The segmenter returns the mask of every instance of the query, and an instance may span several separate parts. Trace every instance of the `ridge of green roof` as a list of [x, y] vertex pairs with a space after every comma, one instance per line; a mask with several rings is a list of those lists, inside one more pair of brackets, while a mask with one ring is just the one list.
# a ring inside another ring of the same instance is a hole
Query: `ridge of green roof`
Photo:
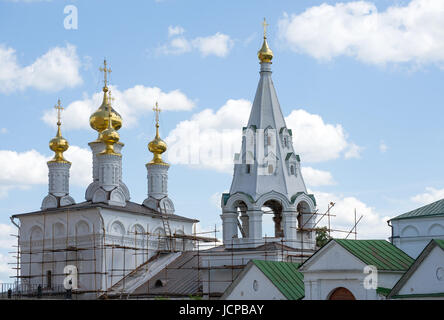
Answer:
[[421, 217], [436, 216], [444, 216], [444, 199], [442, 199], [421, 207], [410, 211], [395, 217], [389, 220], [397, 220], [413, 218]]
[[287, 299], [292, 300], [297, 300], [302, 299], [305, 295], [305, 289], [303, 279], [303, 274], [298, 271], [299, 264], [290, 262], [267, 261], [261, 260], [251, 260], [278, 289]]
[[372, 265], [376, 266], [378, 270], [395, 271], [405, 271], [414, 263], [414, 259], [392, 244], [385, 240], [363, 240], [341, 239], [333, 239], [339, 244], [367, 265]]
[[440, 293], [434, 293], [416, 294], [407, 294], [395, 295], [391, 297], [391, 299], [395, 299], [410, 298], [419, 298], [438, 297], [444, 297], [444, 292]]

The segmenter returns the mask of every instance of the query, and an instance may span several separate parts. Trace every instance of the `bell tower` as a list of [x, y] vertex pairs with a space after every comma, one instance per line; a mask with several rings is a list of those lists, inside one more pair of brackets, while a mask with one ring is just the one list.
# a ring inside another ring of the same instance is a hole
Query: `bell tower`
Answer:
[[223, 230], [223, 238], [225, 246], [237, 248], [258, 247], [266, 242], [262, 233], [262, 222], [265, 214], [271, 214], [274, 225], [274, 237], [267, 238], [267, 242], [274, 241], [282, 243], [290, 247], [312, 249], [315, 245], [314, 231], [310, 228], [314, 225], [316, 202], [314, 196], [308, 193], [301, 172], [300, 158], [293, 148], [292, 139], [292, 130], [287, 128], [280, 106], [271, 76], [271, 68], [273, 53], [268, 44], [266, 30], [267, 25], [264, 18], [263, 26], [264, 30], [263, 44], [258, 53], [260, 64], [260, 78], [247, 126], [243, 128], [241, 153], [235, 155], [234, 175], [229, 193], [223, 194], [221, 199]]

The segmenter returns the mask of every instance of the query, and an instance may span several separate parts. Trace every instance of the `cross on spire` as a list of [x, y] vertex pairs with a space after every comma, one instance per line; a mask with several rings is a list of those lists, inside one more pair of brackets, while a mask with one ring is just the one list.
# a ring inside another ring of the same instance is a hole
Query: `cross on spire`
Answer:
[[270, 25], [266, 23], [266, 20], [264, 16], [264, 20], [262, 24], [263, 25], [264, 33], [264, 40], [266, 37], [267, 26], [268, 26]]
[[111, 90], [109, 90], [108, 95], [109, 95], [110, 105], [114, 102], [115, 98], [116, 97], [112, 97], [111, 92]]
[[56, 109], [57, 109], [57, 116], [58, 120], [57, 125], [59, 125], [60, 127], [61, 121], [61, 110], [65, 110], [64, 109], [61, 105], [61, 102], [59, 98], [57, 103], [58, 104], [53, 107]]
[[111, 73], [113, 71], [109, 68], [107, 68], [107, 63], [105, 58], [104, 60], [104, 66], [103, 68], [101, 67], [98, 69], [102, 72], [104, 72], [104, 86], [107, 87], [107, 74]]
[[161, 111], [161, 110], [158, 106], [158, 102], [156, 102], [155, 107], [154, 106], [153, 110], [156, 114], [156, 125], [158, 128], [159, 118], [159, 114]]

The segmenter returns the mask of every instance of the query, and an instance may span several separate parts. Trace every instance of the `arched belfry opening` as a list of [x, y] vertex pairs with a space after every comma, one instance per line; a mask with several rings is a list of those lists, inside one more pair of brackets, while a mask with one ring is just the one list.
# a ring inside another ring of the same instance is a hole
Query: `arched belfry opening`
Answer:
[[272, 220], [274, 224], [274, 237], [278, 238], [279, 237], [284, 237], [284, 234], [282, 224], [283, 223], [282, 218], [283, 207], [281, 203], [279, 201], [275, 200], [267, 200], [263, 205], [261, 209], [262, 210], [264, 215], [272, 215]]
[[297, 216], [298, 224], [298, 228], [301, 229], [308, 229], [312, 228], [313, 224], [313, 214], [311, 211], [310, 207], [307, 202], [303, 201], [302, 201], [298, 203], [297, 207], [297, 211], [298, 215]]
[[245, 202], [244, 202], [240, 200], [238, 201], [237, 201], [233, 204], [236, 214], [237, 212], [238, 237], [247, 238], [249, 237], [249, 217], [247, 212], [248, 208]]

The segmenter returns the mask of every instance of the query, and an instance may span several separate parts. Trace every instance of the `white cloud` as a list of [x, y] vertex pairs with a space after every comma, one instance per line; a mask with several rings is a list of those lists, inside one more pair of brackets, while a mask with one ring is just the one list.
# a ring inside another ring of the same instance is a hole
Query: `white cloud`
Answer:
[[227, 193], [230, 191], [226, 190], [223, 192], [217, 192], [211, 195], [210, 200], [211, 204], [217, 208], [219, 208], [220, 210], [221, 204], [221, 198], [223, 193]]
[[16, 270], [12, 269], [13, 265], [7, 264], [10, 263], [15, 262], [11, 254], [4, 254], [0, 253], [0, 283], [10, 283], [14, 282], [14, 279], [10, 277], [16, 275]]
[[316, 169], [310, 167], [302, 166], [301, 171], [302, 169], [302, 175], [306, 184], [310, 187], [329, 185], [335, 184], [335, 182], [330, 172]]
[[381, 140], [379, 147], [379, 149], [381, 153], [385, 153], [388, 149], [388, 147], [383, 140], [382, 142]]
[[189, 52], [196, 50], [200, 52], [202, 56], [214, 55], [220, 57], [226, 57], [234, 45], [234, 41], [228, 35], [218, 32], [216, 34], [205, 37], [197, 37], [193, 39], [188, 39], [182, 36], [185, 30], [179, 26], [174, 27], [170, 26], [168, 30], [169, 37], [173, 37], [169, 42], [158, 47], [156, 50], [158, 54], [177, 55]]
[[[242, 134], [241, 128], [246, 125], [251, 108], [251, 102], [243, 99], [235, 100], [230, 99], [219, 109], [215, 111], [207, 109], [193, 115], [190, 120], [181, 121], [169, 134], [166, 140], [169, 145], [169, 150], [167, 156], [169, 161], [174, 164], [183, 164], [230, 173], [233, 169], [233, 156], [240, 151]], [[292, 129], [294, 149], [301, 157], [303, 163], [325, 161], [338, 158], [347, 150], [354, 145], [348, 141], [341, 125], [326, 124], [320, 116], [309, 113], [301, 109], [292, 111], [286, 119], [287, 126]], [[328, 172], [321, 171], [315, 171], [311, 168], [306, 170], [311, 176], [314, 184], [319, 184], [321, 176], [329, 185], [333, 180]]]
[[176, 27], [170, 26], [168, 28], [168, 36], [174, 36], [182, 34], [185, 32], [184, 28], [180, 26], [174, 26]]
[[8, 133], [8, 129], [6, 128], [1, 128], [0, 131], [0, 133], [4, 134]]
[[423, 205], [429, 204], [435, 201], [440, 200], [444, 198], [444, 189], [436, 189], [432, 187], [426, 187], [426, 192], [416, 195], [411, 198], [412, 201], [420, 204]]
[[69, 44], [65, 47], [56, 47], [51, 49], [28, 66], [23, 67], [19, 65], [15, 50], [12, 48], [0, 45], [0, 70], [3, 70], [0, 74], [0, 92], [7, 93], [17, 91], [21, 91], [27, 88], [32, 88], [44, 91], [57, 91], [67, 87], [74, 87], [82, 83], [79, 71], [81, 63], [77, 55], [75, 46]]
[[[358, 239], [387, 239], [390, 235], [390, 229], [387, 224], [388, 217], [384, 217], [377, 213], [374, 208], [369, 206], [355, 197], [338, 195], [331, 193], [313, 191], [309, 191], [315, 195], [319, 212], [317, 213], [324, 214], [330, 201], [336, 203], [329, 213], [336, 216], [331, 218], [331, 229], [341, 230], [349, 232], [354, 227], [354, 210], [356, 209], [357, 221], [363, 214], [363, 217], [357, 226]], [[335, 232], [331, 234], [338, 238], [345, 238], [348, 233], [340, 232]], [[327, 217], [325, 215], [316, 227], [327, 226]], [[349, 234], [348, 239], [354, 239], [354, 234]]]
[[223, 57], [227, 56], [233, 45], [233, 42], [228, 35], [223, 34], [219, 32], [211, 36], [205, 37], [198, 37], [192, 41], [193, 46], [199, 50], [203, 56], [207, 56], [212, 54], [219, 57]]
[[326, 3], [309, 8], [302, 13], [289, 15], [285, 13], [278, 23], [280, 36], [294, 51], [306, 53], [320, 60], [328, 60], [341, 55], [350, 56], [365, 62], [375, 64], [413, 62], [418, 64], [431, 63], [440, 63], [444, 61], [444, 8], [444, 0], [413, 0], [404, 6], [396, 4], [389, 7], [384, 11], [379, 12], [374, 3], [366, 1], [357, 1], [332, 5]]
[[17, 234], [17, 228], [11, 225], [7, 224], [1, 224], [0, 222], [0, 249], [6, 249], [10, 251], [14, 248], [12, 246], [17, 244], [17, 238], [12, 236], [12, 235]]
[[[320, 162], [335, 159], [340, 157], [341, 153], [345, 151], [349, 148], [348, 152], [358, 147], [347, 141], [346, 135], [340, 123], [335, 125], [325, 123], [321, 116], [315, 114], [311, 114], [302, 109], [293, 110], [285, 119], [288, 128], [293, 130], [293, 142], [295, 151], [301, 155], [302, 161], [307, 162]], [[346, 158], [351, 156], [346, 154]], [[356, 155], [356, 152], [350, 155]]]
[[344, 157], [347, 159], [355, 158], [359, 158], [361, 157], [361, 153], [363, 149], [363, 147], [361, 147], [353, 143], [350, 143], [348, 147], [348, 150], [345, 152]]
[[[123, 125], [128, 127], [137, 123], [137, 119], [144, 113], [151, 112], [156, 100], [162, 110], [190, 110], [194, 107], [195, 103], [179, 90], [175, 90], [168, 92], [163, 92], [160, 88], [154, 87], [146, 87], [142, 85], [137, 85], [123, 91], [118, 90], [116, 86], [110, 86], [114, 99], [113, 106], [121, 115], [124, 121]], [[82, 100], [77, 100], [69, 104], [65, 109], [63, 115], [63, 129], [90, 129], [89, 116], [101, 105], [103, 98], [103, 92], [93, 93], [91, 97], [87, 96]], [[42, 118], [45, 123], [55, 127], [57, 120], [57, 114], [54, 108], [45, 111]]]
[[[72, 163], [70, 170], [70, 184], [79, 186], [84, 187], [88, 186], [92, 181], [92, 154], [90, 150], [72, 145], [64, 154], [65, 158]], [[47, 181], [44, 182], [47, 183]]]
[[[14, 189], [26, 189], [33, 185], [44, 184], [48, 184], [48, 170], [46, 162], [52, 158], [52, 156], [45, 156], [34, 150], [19, 152], [7, 150], [0, 150], [0, 198], [7, 196], [9, 190]], [[65, 154], [65, 158], [72, 163], [70, 174], [71, 178], [70, 183], [74, 185], [85, 186], [90, 182], [92, 173], [91, 174], [92, 158], [90, 150], [81, 148], [77, 146], [71, 146]]]
[[13, 245], [17, 245], [17, 238], [10, 235], [17, 234], [17, 228], [9, 224], [0, 224], [0, 283], [5, 282], [14, 282], [10, 277], [15, 275], [15, 270], [11, 269], [15, 266], [7, 263], [11, 263], [17, 261], [13, 258], [12, 254], [8, 253], [14, 250]]
[[232, 172], [233, 166], [233, 159], [234, 153], [239, 152], [241, 139], [241, 129], [246, 123], [251, 107], [251, 102], [242, 99], [238, 100], [234, 100], [230, 99], [219, 109], [215, 112], [209, 108], [193, 115], [190, 120], [181, 121], [169, 134], [167, 138], [165, 139], [169, 146], [167, 157], [170, 162], [174, 164], [183, 164], [226, 172]]

